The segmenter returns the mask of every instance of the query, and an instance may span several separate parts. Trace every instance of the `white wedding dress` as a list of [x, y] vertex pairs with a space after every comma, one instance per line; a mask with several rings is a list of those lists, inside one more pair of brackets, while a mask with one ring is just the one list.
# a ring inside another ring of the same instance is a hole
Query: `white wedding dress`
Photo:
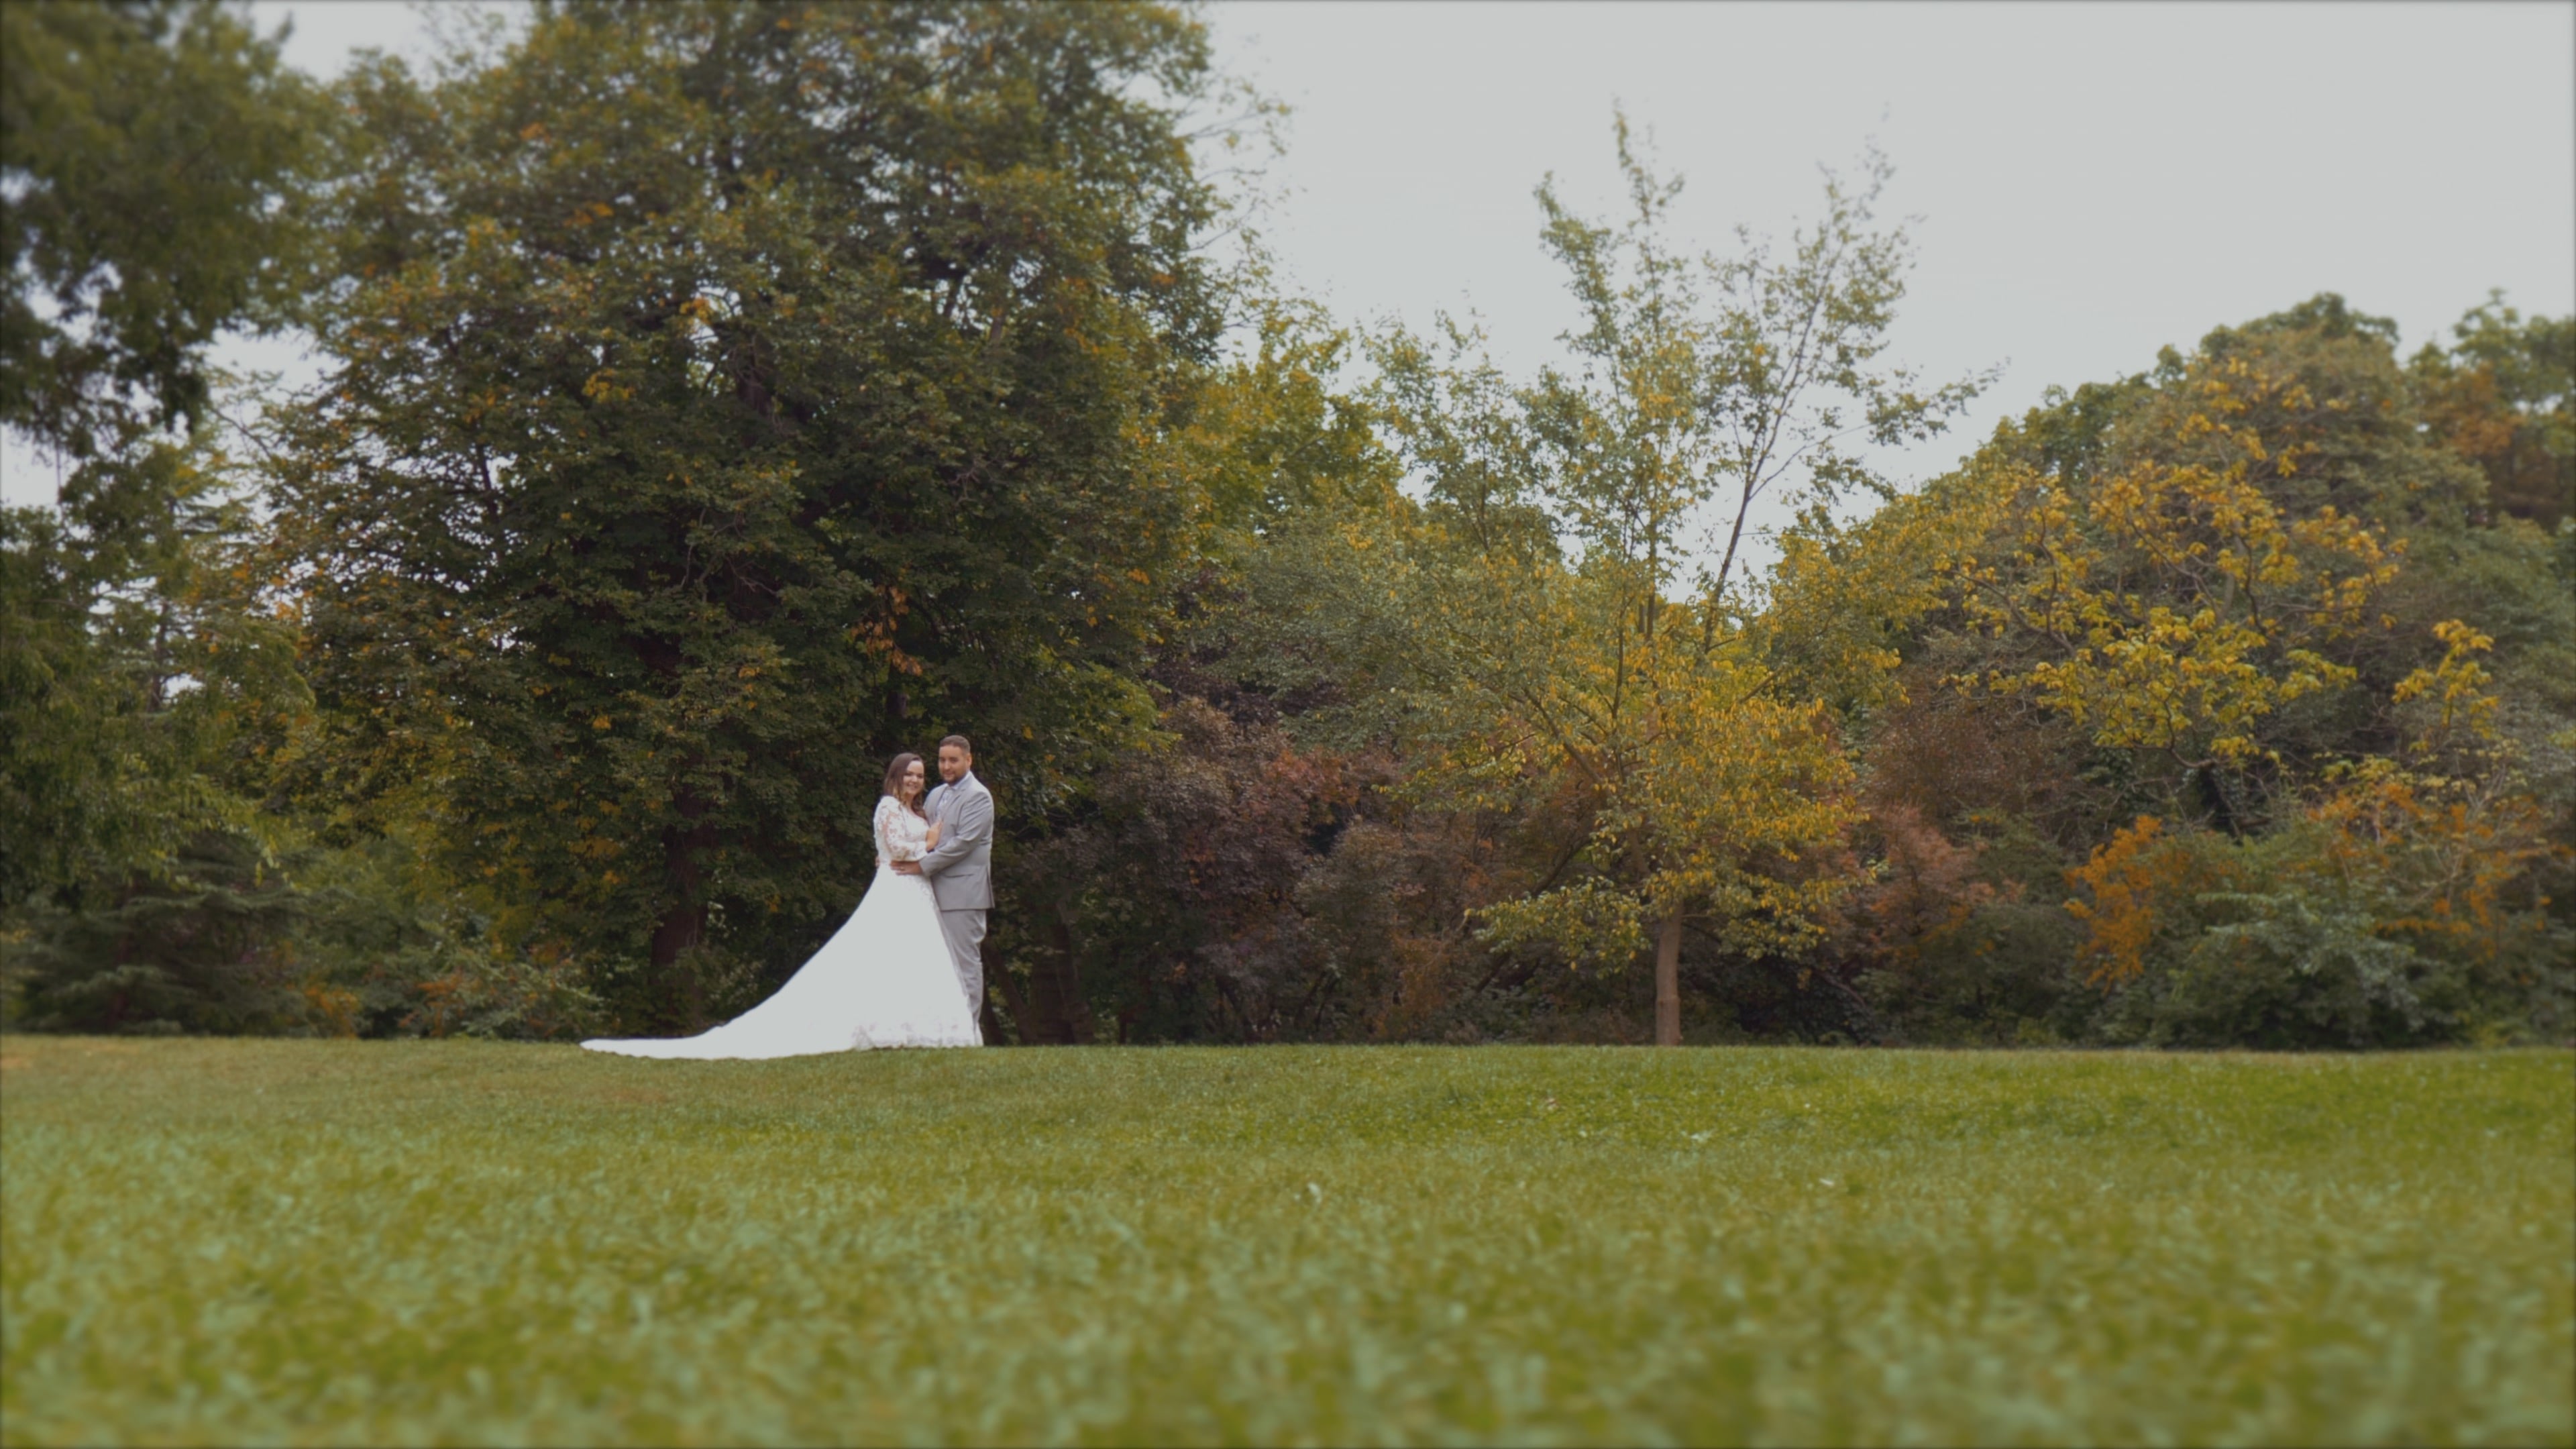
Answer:
[[589, 1050], [661, 1058], [768, 1058], [880, 1048], [980, 1046], [981, 1036], [955, 972], [928, 880], [892, 871], [893, 862], [921, 860], [928, 824], [887, 796], [879, 801], [875, 821], [878, 866], [871, 886], [848, 921], [782, 988], [747, 1014], [694, 1037], [678, 1039], [593, 1039], [580, 1043]]

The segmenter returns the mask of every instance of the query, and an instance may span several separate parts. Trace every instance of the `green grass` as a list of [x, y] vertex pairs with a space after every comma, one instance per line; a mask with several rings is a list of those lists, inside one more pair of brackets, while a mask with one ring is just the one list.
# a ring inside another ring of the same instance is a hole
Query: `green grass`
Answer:
[[2576, 1442], [2576, 1058], [2566, 1053], [2313, 1057], [1574, 1049], [1077, 1050], [847, 1056], [760, 1064], [643, 1062], [492, 1044], [0, 1039], [0, 1420], [7, 1442], [1830, 1442]]

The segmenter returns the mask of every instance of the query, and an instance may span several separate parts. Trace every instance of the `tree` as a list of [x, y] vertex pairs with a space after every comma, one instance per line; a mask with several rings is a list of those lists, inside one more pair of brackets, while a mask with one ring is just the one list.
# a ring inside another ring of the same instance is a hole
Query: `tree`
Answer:
[[2160, 750], [2194, 773], [2280, 758], [2259, 741], [2259, 722], [2294, 700], [2353, 682], [2356, 670], [2321, 651], [2366, 627], [2376, 595], [2398, 573], [2397, 553], [2381, 531], [2327, 504], [2308, 516], [2285, 515], [2261, 486], [2259, 474], [2296, 475], [2304, 450], [2271, 448], [2235, 420], [2270, 390], [2295, 384], [2262, 376], [2238, 358], [2196, 374], [2190, 386], [2204, 405], [2183, 422], [2192, 435], [2222, 441], [2231, 456], [2223, 467], [2144, 461], [2096, 481], [2081, 497], [2035, 472], [1995, 479], [1992, 485], [2012, 495], [1997, 551], [1956, 563], [1971, 625], [2041, 643], [2043, 655], [2017, 670], [1993, 669], [1974, 685], [2033, 693], [2048, 707], [2088, 726], [2106, 747]]
[[205, 347], [236, 321], [275, 321], [298, 292], [298, 197], [321, 153], [316, 140], [330, 119], [313, 88], [278, 58], [284, 31], [262, 36], [239, 9], [209, 0], [141, 0], [140, 4], [36, 0], [0, 7], [0, 232], [9, 290], [0, 324], [0, 421], [79, 458], [141, 421], [161, 425], [202, 416], [210, 398]]
[[115, 1030], [281, 1023], [294, 1017], [291, 993], [262, 978], [294, 903], [275, 875], [274, 834], [258, 816], [257, 744], [298, 701], [290, 640], [260, 609], [242, 555], [252, 524], [239, 476], [213, 444], [207, 345], [226, 326], [277, 322], [292, 294], [300, 195], [319, 156], [320, 99], [237, 9], [199, 0], [130, 4], [31, 3], [0, 8], [0, 237], [9, 276], [0, 324], [0, 422], [75, 462], [57, 506], [0, 513], [0, 814], [0, 925], [20, 940], [12, 961], [37, 1022]]
[[[2208, 337], [2131, 379], [2060, 393], [1992, 438], [1965, 466], [1849, 525], [1811, 512], [1786, 541], [1762, 625], [1768, 661], [1836, 705], [1857, 739], [1871, 820], [1854, 838], [1877, 877], [1836, 939], [1887, 1020], [1976, 1039], [2059, 1034], [2111, 1040], [2357, 1044], [2555, 1031], [2568, 999], [2564, 889], [2572, 782], [2563, 725], [2576, 610], [2537, 528], [2499, 509], [2451, 403], [2466, 365], [2396, 364], [2393, 325], [2326, 295]], [[2088, 893], [2050, 926], [2033, 913], [2071, 884]]]
[[2409, 366], [2425, 396], [2429, 424], [2451, 448], [2477, 463], [2487, 476], [2492, 505], [2551, 529], [2576, 509], [2576, 318], [2524, 317], [2497, 292], [2454, 325], [2454, 345], [2447, 352], [2428, 343]]
[[638, 9], [586, 3], [541, 7], [515, 42], [427, 88], [388, 62], [359, 73], [347, 91], [365, 126], [338, 206], [341, 267], [352, 280], [316, 324], [336, 366], [295, 427], [276, 493], [320, 691], [339, 735], [317, 795], [350, 788], [437, 821], [442, 861], [495, 892], [495, 929], [595, 973], [631, 1019], [700, 1022], [728, 988], [794, 963], [849, 906], [866, 861], [865, 808], [886, 753], [970, 727], [1008, 815], [1039, 820], [1151, 718], [1132, 667], [1164, 623], [1193, 500], [1165, 441], [1211, 350], [1221, 298], [1197, 243], [1216, 208], [1178, 129], [1207, 72], [1200, 28], [1162, 7], [692, 5]]
[[186, 441], [129, 442], [85, 462], [69, 477], [59, 507], [0, 510], [0, 810], [12, 824], [0, 837], [0, 923], [25, 943], [9, 962], [34, 1024], [92, 1030], [276, 1028], [297, 1016], [280, 944], [298, 903], [276, 871], [280, 831], [260, 810], [268, 752], [304, 706], [291, 631], [264, 610], [248, 566], [251, 526], [242, 480], [201, 429]]
[[[1532, 895], [1484, 911], [1491, 944], [1547, 943], [1575, 958], [1618, 963], [1655, 946], [1657, 1042], [1680, 1041], [1679, 966], [1686, 918], [1704, 913], [1722, 950], [1749, 957], [1785, 953], [1815, 938], [1820, 909], [1841, 885], [1819, 857], [1847, 823], [1849, 772], [1829, 723], [1811, 702], [1782, 697], [1728, 611], [1725, 589], [1754, 504], [1796, 469], [1819, 501], [1876, 481], [1841, 445], [1859, 433], [1887, 441], [1935, 430], [1976, 384], [1916, 396], [1902, 373], [1873, 370], [1901, 283], [1904, 235], [1865, 230], [1886, 166], [1873, 156], [1868, 189], [1855, 198], [1829, 177], [1826, 217], [1783, 266], [1748, 239], [1744, 257], [1691, 261], [1660, 239], [1675, 182], [1658, 179], [1635, 155], [1623, 117], [1615, 133], [1632, 212], [1618, 230], [1581, 220], [1541, 185], [1546, 244], [1565, 267], [1585, 323], [1565, 337], [1577, 367], [1516, 390], [1465, 356], [1472, 339], [1452, 329], [1450, 363], [1399, 337], [1384, 350], [1389, 406], [1458, 550], [1429, 580], [1425, 611], [1445, 628], [1450, 691], [1447, 775], [1468, 801], [1499, 808], [1514, 794], [1568, 790], [1579, 799], [1580, 836]], [[1724, 491], [1716, 567], [1701, 569], [1695, 597], [1673, 598], [1692, 556], [1693, 526]], [[1703, 277], [1721, 298], [1712, 316], [1701, 300]]]
[[1894, 168], [1874, 147], [1864, 155], [1857, 191], [1831, 172], [1826, 174], [1825, 209], [1812, 230], [1795, 234], [1789, 260], [1774, 261], [1767, 244], [1740, 233], [1741, 253], [1707, 262], [1718, 298], [1707, 363], [1721, 383], [1710, 402], [1711, 421], [1721, 433], [1721, 466], [1735, 495], [1717, 568], [1703, 585], [1712, 605], [1721, 604], [1754, 507], [1765, 494], [1804, 471], [1806, 504], [1829, 507], [1856, 489], [1886, 499], [1893, 491], [1851, 447], [1861, 440], [1883, 447], [1929, 441], [1997, 375], [1993, 370], [1922, 391], [1918, 373], [1880, 362], [1913, 253], [1905, 226], [1872, 231], [1875, 207]]
[[2214, 332], [2190, 358], [2169, 354], [2152, 376], [2137, 379], [2086, 442], [2045, 411], [2007, 429], [1941, 489], [1942, 507], [1986, 534], [1944, 555], [1963, 624], [1984, 639], [1954, 676], [1964, 686], [2021, 693], [2082, 727], [2100, 749], [2163, 756], [2175, 781], [2229, 829], [2254, 828], [2266, 796], [2295, 789], [2336, 758], [2397, 749], [2399, 684], [2437, 652], [2441, 628], [2503, 618], [2521, 590], [2506, 567], [2480, 600], [2441, 582], [2465, 563], [2515, 553], [2529, 526], [2508, 518], [2488, 527], [2474, 522], [2484, 479], [2419, 419], [2419, 381], [2394, 366], [2391, 326], [2326, 295], [2271, 318]]

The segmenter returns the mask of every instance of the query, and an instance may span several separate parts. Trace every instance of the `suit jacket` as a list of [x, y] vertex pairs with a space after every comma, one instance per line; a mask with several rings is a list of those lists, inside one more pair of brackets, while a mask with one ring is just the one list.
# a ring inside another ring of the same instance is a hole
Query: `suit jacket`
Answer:
[[930, 821], [943, 828], [940, 843], [920, 860], [921, 869], [931, 885], [940, 911], [989, 910], [993, 903], [990, 861], [995, 812], [990, 794], [971, 772], [954, 784], [944, 783], [932, 789], [923, 806]]

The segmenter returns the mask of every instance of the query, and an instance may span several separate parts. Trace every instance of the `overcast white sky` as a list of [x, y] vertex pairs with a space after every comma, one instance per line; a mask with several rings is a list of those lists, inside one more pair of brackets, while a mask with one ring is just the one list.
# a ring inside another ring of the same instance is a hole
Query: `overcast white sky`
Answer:
[[[2333, 290], [2402, 324], [2408, 348], [2435, 337], [2494, 286], [2528, 312], [2576, 311], [2576, 4], [1824, 4], [1238, 3], [1208, 10], [1222, 65], [1294, 107], [1264, 227], [1290, 281], [1348, 319], [1428, 325], [1436, 309], [1481, 312], [1503, 361], [1523, 369], [1546, 359], [1572, 311], [1537, 241], [1533, 184], [1553, 171], [1570, 195], [1606, 212], [1616, 192], [1609, 126], [1614, 102], [1653, 134], [1661, 166], [1689, 178], [1675, 216], [1684, 235], [1720, 247], [1739, 223], [1781, 235], [1815, 208], [1818, 163], [1846, 164], [1873, 135], [1898, 166], [1890, 211], [1919, 216], [1920, 264], [1895, 332], [1895, 355], [1939, 378], [2007, 362], [2005, 377], [1955, 439], [1908, 456], [1903, 471], [1928, 476], [2049, 385], [2110, 378], [2150, 366], [2157, 348]], [[264, 22], [293, 15], [292, 60], [315, 72], [336, 72], [353, 45], [416, 48], [425, 23], [407, 4], [257, 4]], [[53, 473], [13, 446], [6, 455], [10, 502], [50, 498]]]
[[1898, 166], [1890, 211], [1919, 216], [1920, 263], [1895, 333], [1895, 353], [1941, 378], [2008, 361], [2005, 376], [1958, 440], [1912, 460], [1931, 473], [2047, 386], [2119, 376], [2151, 365], [2157, 349], [2331, 290], [2402, 324], [2409, 347], [2438, 335], [2495, 286], [2525, 309], [2561, 315], [2576, 305], [2576, 4], [1296, 4], [1240, 3], [1212, 13], [1227, 63], [1295, 107], [1274, 242], [1296, 279], [1346, 315], [1425, 321], [1435, 308], [1481, 310], [1504, 357], [1534, 366], [1573, 311], [1538, 242], [1532, 185], [1548, 171], [1606, 215], [1616, 197], [1609, 122], [1614, 101], [1654, 134], [1662, 164], [1689, 180], [1674, 213], [1684, 233], [1722, 247], [1738, 224], [1782, 234], [1817, 207], [1819, 162], [1846, 164], [1873, 135]]

